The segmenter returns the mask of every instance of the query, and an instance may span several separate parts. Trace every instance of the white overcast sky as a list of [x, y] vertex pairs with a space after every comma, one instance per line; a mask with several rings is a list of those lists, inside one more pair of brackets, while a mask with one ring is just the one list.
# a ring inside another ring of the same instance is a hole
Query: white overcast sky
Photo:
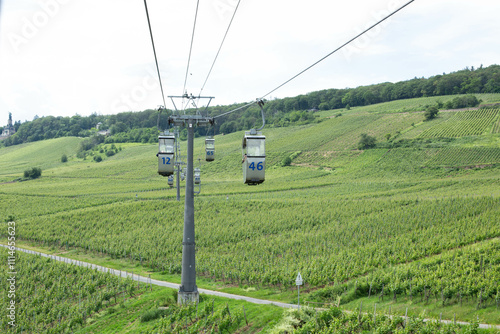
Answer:
[[[2, 0], [0, 19], [0, 125], [6, 125], [8, 112], [12, 112], [14, 120], [32, 120], [34, 116], [64, 116], [98, 114], [111, 114], [155, 108], [163, 103], [158, 82], [143, 0]], [[456, 71], [466, 67], [498, 64], [500, 53], [500, 0], [416, 0], [382, 25], [344, 49], [338, 52], [266, 98], [294, 96], [322, 89], [353, 87], [384, 82], [394, 82]], [[336, 48], [390, 12], [404, 4], [408, 0], [352, 0], [346, 1], [324, 0], [242, 0], [223, 48], [202, 94], [215, 96], [212, 105], [251, 101], [262, 96]], [[148, 4], [165, 95], [182, 95], [197, 0], [148, 0]], [[186, 90], [194, 95], [199, 94], [238, 0], [200, 0], [197, 22]], [[168, 98], [166, 108], [174, 108]]]

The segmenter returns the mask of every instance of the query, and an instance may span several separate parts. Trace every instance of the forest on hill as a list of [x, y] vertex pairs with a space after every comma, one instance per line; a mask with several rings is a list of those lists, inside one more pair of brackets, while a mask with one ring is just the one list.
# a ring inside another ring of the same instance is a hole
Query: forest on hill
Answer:
[[[441, 96], [463, 94], [500, 93], [500, 65], [492, 65], [487, 67], [469, 68], [447, 74], [437, 75], [427, 78], [416, 78], [395, 83], [383, 83], [355, 88], [327, 89], [293, 97], [270, 100], [264, 106], [268, 126], [279, 127], [312, 123], [318, 120], [314, 111], [355, 107], [410, 98]], [[157, 141], [157, 123], [163, 129], [167, 128], [167, 118], [164, 114], [158, 119], [158, 110], [149, 110], [134, 112], [130, 111], [112, 115], [99, 115], [94, 113], [89, 116], [56, 117], [52, 116], [36, 117], [33, 121], [15, 122], [16, 134], [0, 142], [0, 146], [8, 146], [48, 139], [68, 136], [89, 137], [97, 133], [96, 124], [101, 123], [99, 130], [109, 130], [110, 135], [106, 142], [134, 142], [151, 143]], [[224, 116], [224, 122], [216, 122], [209, 134], [231, 133], [252, 127], [261, 123], [260, 108], [254, 104], [247, 109]], [[212, 106], [207, 109], [208, 116], [215, 116], [244, 105], [243, 103], [223, 106]], [[197, 136], [207, 136], [206, 129], [197, 129]], [[188, 114], [194, 110], [187, 110]]]

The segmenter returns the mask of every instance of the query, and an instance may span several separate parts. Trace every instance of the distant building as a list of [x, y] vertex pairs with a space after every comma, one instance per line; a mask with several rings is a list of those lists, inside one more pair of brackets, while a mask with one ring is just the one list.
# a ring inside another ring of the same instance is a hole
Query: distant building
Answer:
[[7, 126], [5, 127], [4, 128], [1, 135], [0, 136], [0, 140], [8, 138], [16, 132], [12, 122], [12, 113], [9, 112], [9, 117]]
[[97, 134], [100, 135], [104, 136], [108, 136], [110, 135], [110, 131], [109, 129], [105, 130], [100, 130], [101, 126], [103, 125], [102, 122], [99, 122], [96, 126]]

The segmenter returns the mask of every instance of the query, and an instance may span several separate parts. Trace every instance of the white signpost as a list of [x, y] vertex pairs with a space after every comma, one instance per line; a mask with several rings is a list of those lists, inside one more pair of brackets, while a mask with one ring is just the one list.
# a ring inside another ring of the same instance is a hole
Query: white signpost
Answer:
[[296, 279], [296, 284], [298, 288], [298, 308], [300, 311], [300, 286], [303, 285], [303, 280], [301, 276], [300, 272], [299, 272]]

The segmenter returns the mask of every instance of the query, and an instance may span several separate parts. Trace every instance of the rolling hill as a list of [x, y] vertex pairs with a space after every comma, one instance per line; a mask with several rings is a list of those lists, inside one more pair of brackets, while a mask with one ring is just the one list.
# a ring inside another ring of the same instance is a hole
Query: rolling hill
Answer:
[[[500, 234], [500, 110], [495, 108], [440, 111], [436, 119], [427, 122], [418, 107], [427, 103], [427, 97], [362, 107], [321, 112], [321, 123], [284, 128], [266, 128], [266, 182], [253, 187], [243, 185], [241, 171], [241, 132], [216, 136], [216, 160], [210, 163], [203, 161], [203, 138], [195, 139], [195, 158], [202, 171], [201, 194], [195, 198], [197, 242], [197, 273], [204, 279], [232, 286], [249, 286], [261, 290], [281, 291], [274, 298], [294, 302], [294, 279], [299, 270], [306, 281], [306, 294], [311, 301], [353, 305], [361, 300], [388, 299], [396, 306], [396, 300], [411, 300], [418, 311], [430, 304], [450, 318], [456, 305], [461, 305], [460, 318], [467, 320], [478, 312], [488, 323], [498, 323], [500, 256], [498, 241]], [[73, 248], [92, 254], [101, 254], [140, 263], [159, 275], [179, 278], [182, 243], [183, 201], [177, 203], [175, 188], [168, 188], [166, 178], [157, 175], [156, 144], [116, 144], [122, 150], [98, 163], [89, 157], [85, 160], [75, 157], [80, 138], [64, 137], [0, 149], [0, 205], [3, 223], [10, 216], [16, 217], [17, 239], [40, 247]], [[42, 178], [18, 182], [25, 168], [42, 167]], [[359, 151], [358, 144], [362, 133], [372, 136], [378, 141], [374, 148]], [[489, 102], [500, 101], [499, 93], [481, 97]], [[286, 157], [291, 157], [291, 166], [282, 166]], [[63, 164], [60, 158], [63, 153], [70, 158]], [[109, 148], [110, 144], [102, 144], [99, 148]], [[6, 238], [3, 225], [0, 236]]]

